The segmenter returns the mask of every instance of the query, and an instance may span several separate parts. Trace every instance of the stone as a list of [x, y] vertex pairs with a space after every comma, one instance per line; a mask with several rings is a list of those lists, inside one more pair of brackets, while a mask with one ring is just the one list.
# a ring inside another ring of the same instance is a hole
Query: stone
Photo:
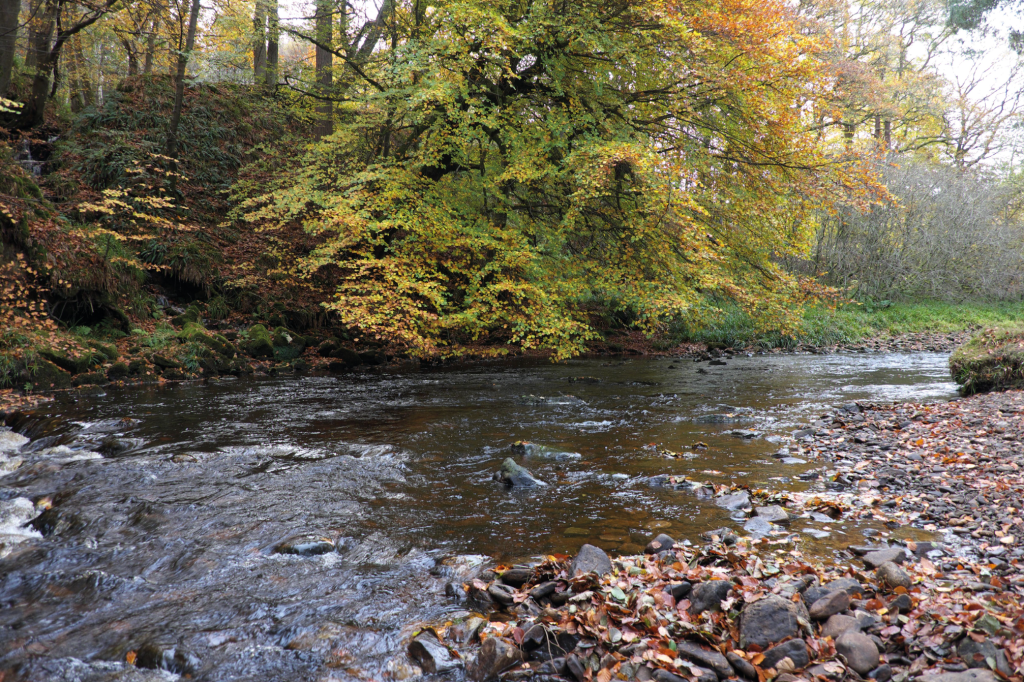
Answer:
[[566, 656], [568, 652], [573, 651], [579, 641], [579, 637], [570, 634], [560, 627], [535, 624], [525, 631], [520, 649], [528, 653], [530, 660], [541, 661], [547, 661], [557, 658]]
[[757, 671], [754, 666], [748, 661], [737, 654], [731, 651], [726, 654], [727, 660], [739, 676], [752, 681], [758, 681]]
[[847, 670], [842, 664], [837, 661], [827, 667], [822, 664], [816, 664], [807, 668], [805, 672], [812, 680], [822, 677], [831, 680], [838, 680], [846, 675]]
[[305, 556], [311, 556], [329, 553], [336, 550], [335, 542], [331, 538], [314, 534], [300, 534], [287, 539], [277, 544], [274, 548], [275, 553]]
[[461, 661], [453, 657], [448, 648], [440, 642], [432, 631], [428, 631], [417, 636], [408, 646], [409, 657], [427, 674], [445, 673], [460, 667]]
[[467, 672], [470, 678], [476, 682], [487, 682], [498, 679], [500, 673], [523, 661], [523, 654], [512, 642], [499, 637], [487, 637], [482, 645], [476, 657], [467, 664]]
[[565, 676], [568, 671], [567, 663], [565, 657], [559, 657], [544, 662], [536, 668], [537, 675], [556, 675]]
[[500, 576], [501, 581], [506, 584], [518, 588], [526, 584], [531, 578], [533, 573], [532, 569], [518, 568], [514, 568], [504, 572]]
[[819, 599], [812, 604], [809, 609], [809, 614], [812, 620], [826, 620], [832, 616], [841, 613], [849, 608], [850, 604], [850, 596], [844, 591], [835, 591]]
[[665, 534], [660, 534], [650, 541], [645, 548], [645, 554], [657, 554], [665, 550], [673, 550], [676, 546], [676, 542], [669, 536]]
[[866, 635], [858, 631], [849, 630], [835, 640], [835, 650], [844, 657], [851, 668], [863, 676], [879, 666], [879, 651], [874, 641]]
[[665, 591], [671, 594], [677, 602], [682, 599], [687, 597], [690, 593], [692, 589], [691, 583], [684, 581], [682, 582], [673, 584], [666, 586]]
[[895, 563], [891, 561], [887, 561], [880, 565], [876, 570], [876, 578], [884, 585], [892, 589], [899, 587], [910, 588], [912, 584], [912, 580], [909, 574], [903, 569]]
[[892, 668], [887, 664], [883, 664], [868, 673], [868, 678], [876, 680], [878, 682], [887, 682], [892, 676]]
[[179, 675], [196, 676], [201, 666], [201, 661], [195, 655], [174, 646], [163, 645], [150, 642], [143, 645], [137, 650], [135, 665], [140, 668], [164, 670]]
[[888, 603], [888, 608], [891, 610], [895, 610], [902, 614], [909, 613], [913, 607], [913, 603], [910, 596], [907, 594], [900, 594]]
[[773, 525], [764, 518], [758, 516], [750, 519], [743, 526], [744, 530], [752, 535], [759, 536], [763, 536], [769, 534], [773, 529]]
[[724, 680], [736, 675], [727, 658], [717, 651], [704, 649], [697, 644], [687, 641], [678, 641], [677, 646], [677, 655], [682, 658], [714, 671], [718, 678]]
[[486, 613], [492, 610], [496, 607], [494, 600], [489, 593], [487, 589], [482, 589], [470, 584], [466, 602], [467, 608], [480, 613]]
[[860, 630], [860, 623], [855, 617], [839, 614], [830, 617], [821, 628], [821, 637], [829, 637], [834, 640], [848, 630]]
[[842, 578], [823, 585], [812, 587], [808, 589], [803, 593], [803, 597], [806, 604], [813, 604], [823, 597], [837, 591], [843, 591], [852, 597], [857, 594], [862, 592], [863, 589], [860, 583], [854, 578]]
[[509, 586], [498, 583], [493, 583], [487, 588], [487, 592], [491, 597], [494, 602], [503, 606], [511, 606], [514, 602], [514, 598], [513, 589]]
[[604, 551], [597, 547], [589, 544], [584, 544], [570, 565], [569, 572], [570, 577], [593, 572], [599, 575], [604, 575], [612, 572], [612, 568], [611, 561], [609, 557]]
[[2, 430], [0, 433], [0, 454], [14, 453], [20, 450], [22, 446], [28, 443], [30, 439], [22, 435], [10, 430]]
[[495, 474], [494, 479], [503, 482], [506, 486], [513, 487], [525, 487], [546, 486], [547, 484], [534, 477], [529, 471], [515, 462], [510, 458], [506, 458], [503, 463], [499, 471]]
[[585, 666], [585, 662], [578, 656], [573, 654], [566, 657], [566, 666], [570, 674], [579, 682], [586, 682], [587, 676], [587, 670]]
[[727, 596], [733, 585], [729, 580], [713, 580], [699, 583], [692, 586], [690, 597], [690, 606], [688, 610], [691, 615], [698, 615], [707, 610], [720, 610], [720, 604]]
[[778, 505], [770, 505], [755, 508], [755, 512], [757, 516], [769, 522], [776, 523], [787, 523], [791, 520], [787, 511]]
[[976, 668], [961, 672], [950, 672], [933, 675], [927, 675], [917, 678], [919, 682], [998, 682], [999, 679], [993, 671], [986, 669]]
[[756, 645], [764, 649], [773, 643], [787, 638], [799, 636], [801, 629], [801, 614], [796, 604], [776, 595], [769, 595], [764, 598], [752, 603], [745, 605], [741, 613], [740, 628], [740, 647], [745, 649], [751, 645]]
[[[764, 669], [775, 669], [780, 672], [803, 669], [810, 661], [805, 642], [801, 639], [797, 638], [771, 648], [764, 652], [764, 659], [760, 665]], [[788, 658], [789, 664], [784, 663]]]
[[729, 511], [735, 511], [743, 509], [750, 509], [751, 505], [749, 495], [744, 491], [718, 497], [714, 500], [716, 505]]
[[116, 437], [111, 435], [104, 438], [95, 451], [106, 457], [117, 457], [127, 452], [132, 448], [132, 444], [128, 441]]
[[557, 589], [557, 581], [548, 581], [538, 585], [529, 591], [529, 596], [535, 600], [539, 600], [545, 597], [552, 595]]
[[653, 672], [653, 680], [656, 682], [687, 682], [694, 679], [698, 682], [718, 682], [718, 677], [713, 671], [694, 666], [697, 673], [696, 677], [683, 677], [663, 669], [658, 669]]
[[1008, 676], [1012, 674], [1012, 672], [1004, 651], [988, 640], [981, 642], [976, 642], [968, 636], [962, 640], [958, 648], [958, 654], [969, 668], [990, 668], [989, 659], [993, 661], [997, 670]]
[[512, 453], [536, 459], [542, 459], [554, 461], [569, 461], [582, 459], [582, 454], [575, 452], [562, 450], [555, 448], [526, 441], [516, 441], [511, 447]]
[[898, 547], [886, 548], [888, 549], [870, 551], [861, 558], [868, 568], [876, 569], [886, 562], [903, 563], [905, 556], [905, 552], [903, 548]]

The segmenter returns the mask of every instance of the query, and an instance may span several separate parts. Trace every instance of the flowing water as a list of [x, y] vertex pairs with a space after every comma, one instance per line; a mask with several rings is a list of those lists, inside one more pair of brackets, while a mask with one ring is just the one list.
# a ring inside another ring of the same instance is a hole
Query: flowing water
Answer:
[[[358, 373], [339, 376], [224, 381], [106, 390], [105, 394], [63, 398], [8, 422], [32, 439], [19, 454], [24, 464], [0, 482], [0, 607], [0, 668], [12, 679], [51, 679], [84, 661], [120, 661], [151, 644], [176, 648], [181, 666], [201, 680], [379, 679], [406, 675], [402, 642], [416, 624], [457, 609], [442, 594], [455, 555], [486, 555], [507, 563], [544, 553], [571, 553], [586, 541], [619, 552], [638, 552], [654, 531], [696, 541], [698, 532], [736, 523], [708, 500], [648, 483], [657, 473], [786, 490], [805, 489], [799, 475], [816, 464], [800, 462], [796, 443], [777, 441], [834, 406], [860, 399], [887, 401], [947, 399], [955, 396], [944, 354], [737, 356], [722, 367], [679, 359], [583, 360], [557, 365], [533, 362]], [[859, 527], [795, 521], [805, 551], [823, 553], [861, 539]], [[491, 476], [510, 454], [549, 485], [521, 492], [507, 490]], [[337, 550], [312, 557], [274, 553], [277, 544], [301, 532], [333, 538]], [[514, 455], [511, 445], [521, 439], [580, 456]], [[27, 505], [47, 499], [53, 506], [42, 534], [19, 524], [38, 513]], [[759, 438], [732, 435], [736, 428], [760, 432]], [[100, 445], [113, 434], [125, 450]], [[790, 460], [770, 456], [788, 444]]]

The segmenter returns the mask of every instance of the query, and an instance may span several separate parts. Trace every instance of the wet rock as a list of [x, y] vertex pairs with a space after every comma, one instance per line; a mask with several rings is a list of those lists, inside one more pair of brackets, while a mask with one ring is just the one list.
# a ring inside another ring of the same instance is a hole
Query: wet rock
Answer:
[[892, 561], [888, 561], [881, 564], [876, 570], [876, 578], [884, 585], [893, 589], [899, 587], [910, 588], [912, 584], [912, 580], [909, 574], [903, 569]]
[[694, 643], [680, 640], [677, 644], [677, 655], [682, 658], [714, 671], [718, 678], [724, 680], [735, 675], [734, 671], [727, 658], [717, 651], [705, 649]]
[[887, 562], [902, 564], [905, 558], [905, 552], [903, 548], [895, 547], [882, 550], [877, 550], [869, 552], [861, 558], [867, 567], [875, 569]]
[[722, 601], [726, 599], [733, 585], [731, 581], [725, 580], [713, 580], [699, 583], [693, 586], [690, 595], [690, 606], [688, 610], [691, 615], [698, 615], [707, 610], [718, 610]]
[[10, 430], [0, 430], [0, 455], [14, 453], [20, 450], [22, 446], [28, 443], [30, 439], [22, 435]]
[[761, 536], [768, 535], [773, 529], [773, 524], [761, 517], [757, 516], [747, 520], [743, 527], [745, 531], [755, 536]]
[[565, 676], [569, 672], [566, 659], [565, 657], [558, 657], [541, 663], [536, 669], [536, 674], [540, 676], [552, 675]]
[[748, 680], [754, 681], [758, 680], [757, 672], [754, 666], [748, 661], [737, 654], [731, 651], [726, 654], [727, 660], [738, 675]]
[[830, 637], [834, 640], [848, 630], [860, 630], [860, 623], [855, 617], [839, 614], [837, 614], [830, 617], [822, 627], [821, 634], [822, 637]]
[[569, 572], [570, 577], [593, 572], [602, 575], [609, 573], [613, 570], [610, 558], [604, 551], [597, 547], [589, 544], [584, 544], [570, 565]]
[[129, 376], [131, 372], [128, 365], [123, 362], [117, 362], [107, 369], [106, 376], [110, 381], [116, 381], [121, 380]]
[[106, 457], [117, 457], [129, 451], [132, 447], [132, 443], [126, 440], [121, 439], [112, 435], [104, 438], [95, 451]]
[[678, 601], [688, 596], [692, 589], [692, 584], [684, 580], [683, 582], [672, 584], [666, 587], [665, 591], [669, 593]]
[[512, 453], [535, 459], [543, 459], [555, 461], [561, 461], [578, 460], [583, 457], [580, 453], [569, 451], [565, 451], [560, 449], [525, 441], [519, 441], [512, 444]]
[[137, 650], [135, 665], [142, 668], [159, 669], [180, 675], [196, 676], [202, 662], [194, 655], [176, 646], [151, 643], [146, 643]]
[[834, 615], [841, 613], [849, 608], [850, 604], [850, 596], [844, 591], [836, 591], [819, 599], [812, 604], [809, 610], [810, 617], [814, 620], [825, 620]]
[[760, 600], [745, 605], [741, 613], [740, 628], [740, 648], [756, 645], [765, 648], [770, 644], [787, 638], [799, 636], [802, 627], [800, 620], [803, 616], [796, 604], [776, 595], [769, 595]]
[[851, 668], [862, 675], [866, 675], [879, 665], [879, 651], [874, 641], [863, 633], [850, 630], [842, 634], [835, 642], [836, 651], [844, 657]]
[[669, 536], [665, 534], [659, 534], [646, 545], [644, 552], [647, 554], [657, 554], [665, 550], [671, 550], [676, 547], [676, 542]]
[[432, 631], [428, 631], [417, 636], [408, 646], [408, 653], [410, 657], [425, 673], [432, 674], [449, 672], [461, 666], [461, 661], [452, 656], [451, 652], [440, 642]]
[[764, 652], [765, 657], [760, 666], [765, 669], [774, 669], [780, 672], [802, 669], [807, 666], [810, 660], [807, 651], [807, 646], [802, 639], [797, 638], [771, 648]]
[[336, 550], [336, 545], [332, 538], [314, 534], [300, 534], [287, 539], [274, 546], [275, 553], [305, 556], [311, 556], [329, 553]]
[[564, 658], [568, 652], [573, 651], [579, 642], [579, 638], [566, 632], [563, 628], [556, 626], [546, 626], [539, 624], [535, 624], [526, 630], [521, 646], [522, 650], [528, 653], [530, 660], [547, 661], [557, 658]]
[[961, 641], [957, 651], [968, 668], [990, 668], [989, 660], [994, 663], [997, 670], [1005, 675], [1009, 676], [1012, 672], [1004, 651], [996, 646], [993, 642], [986, 640], [979, 643], [968, 637]]
[[557, 581], [548, 581], [538, 585], [529, 591], [529, 596], [538, 601], [553, 594], [557, 589]]
[[917, 679], [920, 682], [998, 682], [999, 679], [992, 670], [976, 668], [961, 672], [950, 672], [923, 676]]
[[787, 511], [778, 505], [770, 505], [755, 508], [755, 512], [758, 517], [772, 523], [787, 523], [791, 520]]
[[489, 682], [497, 679], [500, 673], [523, 661], [523, 653], [511, 642], [499, 637], [488, 637], [482, 645], [476, 657], [468, 662], [466, 667], [469, 677], [476, 682]]
[[587, 678], [587, 670], [585, 661], [575, 654], [572, 654], [566, 657], [566, 667], [569, 673], [579, 682], [586, 682]]
[[53, 535], [67, 535], [75, 533], [81, 530], [85, 524], [78, 515], [55, 507], [44, 510], [39, 516], [30, 521], [31, 526], [45, 537]]
[[518, 588], [526, 584], [531, 578], [533, 573], [532, 569], [522, 568], [513, 568], [500, 574], [500, 580], [507, 585]]
[[513, 589], [509, 586], [497, 583], [493, 583], [488, 587], [487, 592], [491, 597], [494, 602], [503, 606], [511, 606], [514, 602], [514, 596]]
[[[653, 672], [652, 679], [656, 682], [688, 682], [692, 678], [680, 676], [663, 669], [658, 669]], [[718, 678], [713, 671], [708, 670], [695, 666], [697, 673], [696, 682], [718, 682]]]
[[547, 484], [534, 477], [528, 470], [518, 464], [510, 458], [506, 458], [503, 463], [500, 470], [496, 473], [494, 479], [503, 482], [506, 486], [513, 487], [527, 487], [546, 486]]
[[485, 614], [496, 607], [494, 600], [486, 588], [481, 588], [475, 585], [470, 584], [466, 600], [466, 605], [469, 609]]
[[718, 497], [714, 500], [716, 505], [730, 511], [736, 511], [744, 509], [750, 509], [751, 505], [748, 493], [742, 491], [735, 493]]

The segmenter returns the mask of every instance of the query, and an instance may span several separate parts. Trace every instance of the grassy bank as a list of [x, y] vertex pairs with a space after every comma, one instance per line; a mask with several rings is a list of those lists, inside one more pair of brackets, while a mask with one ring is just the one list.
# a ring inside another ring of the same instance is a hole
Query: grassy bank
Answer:
[[968, 303], [957, 304], [935, 301], [903, 303], [868, 303], [847, 305], [837, 309], [809, 308], [804, 314], [801, 330], [793, 337], [770, 331], [759, 331], [748, 316], [736, 307], [727, 307], [718, 321], [704, 329], [692, 329], [680, 324], [669, 332], [673, 342], [719, 344], [730, 346], [755, 345], [766, 348], [790, 348], [800, 344], [823, 346], [856, 343], [866, 339], [890, 337], [906, 334], [935, 334], [952, 333], [987, 327], [1019, 325], [1024, 318], [1024, 302]]

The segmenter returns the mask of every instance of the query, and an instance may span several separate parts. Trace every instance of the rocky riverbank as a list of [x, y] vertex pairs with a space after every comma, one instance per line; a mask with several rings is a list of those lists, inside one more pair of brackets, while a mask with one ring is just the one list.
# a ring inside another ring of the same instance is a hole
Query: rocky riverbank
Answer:
[[[848, 404], [795, 433], [785, 452], [819, 459], [825, 465], [805, 477], [818, 479], [810, 492], [784, 495], [685, 481], [667, 481], [713, 496], [720, 505], [751, 517], [745, 527], [752, 537], [742, 537], [725, 529], [713, 531], [699, 547], [664, 536], [653, 538], [644, 555], [610, 558], [601, 549], [586, 545], [574, 560], [556, 555], [542, 563], [493, 568], [447, 589], [465, 610], [413, 637], [408, 654], [426, 673], [464, 668], [471, 680], [636, 680], [716, 682], [736, 678], [754, 681], [845, 680], [972, 682], [1022, 679], [1024, 652], [1024, 575], [1020, 570], [1024, 530], [1021, 467], [1024, 462], [1024, 392], [1007, 392], [933, 404]], [[883, 521], [891, 531], [909, 524], [942, 540], [878, 542], [855, 545], [831, 562], [810, 560], [792, 544], [784, 527], [793, 516], [809, 513]]]

